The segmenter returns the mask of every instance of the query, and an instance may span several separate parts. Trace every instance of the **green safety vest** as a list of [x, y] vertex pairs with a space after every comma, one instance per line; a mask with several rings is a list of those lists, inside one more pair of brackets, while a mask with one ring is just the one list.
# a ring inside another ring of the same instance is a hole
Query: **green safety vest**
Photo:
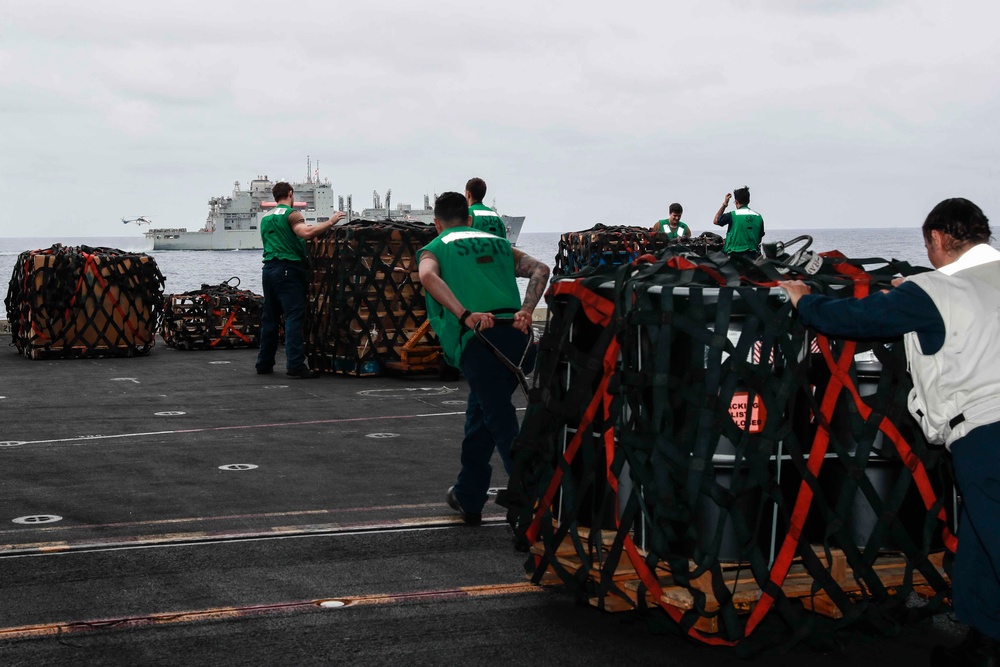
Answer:
[[472, 219], [471, 225], [474, 229], [478, 229], [500, 237], [505, 239], [507, 238], [506, 227], [501, 217], [492, 209], [480, 203], [476, 203], [469, 207], [469, 214]]
[[660, 220], [655, 224], [659, 232], [665, 233], [672, 239], [681, 236], [690, 236], [690, 230], [688, 225], [682, 221], [678, 221], [678, 226], [676, 231], [671, 229], [669, 223], [669, 219], [663, 219], [665, 220]]
[[[474, 312], [492, 312], [509, 317], [521, 307], [521, 299], [514, 272], [514, 256], [509, 242], [486, 232], [463, 225], [446, 229], [420, 251], [420, 258], [426, 252], [432, 254], [439, 264], [442, 278], [465, 309]], [[425, 291], [428, 318], [440, 341], [445, 360], [453, 366], [459, 366], [465, 347], [474, 334], [472, 330], [463, 327], [456, 316], [437, 302], [430, 294]]]
[[286, 205], [279, 205], [261, 219], [260, 231], [263, 247], [263, 261], [276, 260], [284, 260], [307, 263], [306, 242], [296, 235], [289, 224], [288, 219], [293, 209]]
[[763, 220], [761, 215], [747, 207], [740, 207], [730, 213], [731, 221], [725, 238], [724, 251], [728, 253], [751, 252], [758, 252], [761, 239], [764, 235]]

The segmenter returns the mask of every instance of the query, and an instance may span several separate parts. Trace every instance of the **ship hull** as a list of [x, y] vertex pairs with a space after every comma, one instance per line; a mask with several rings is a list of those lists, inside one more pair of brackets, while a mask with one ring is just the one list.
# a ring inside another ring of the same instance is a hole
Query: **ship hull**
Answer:
[[145, 236], [151, 243], [150, 251], [187, 250], [214, 250], [218, 251], [235, 250], [254, 250], [263, 249], [259, 231], [255, 230], [233, 230], [210, 232], [199, 232], [150, 230]]
[[514, 216], [502, 215], [501, 217], [507, 229], [507, 238], [511, 245], [516, 245], [522, 227], [525, 220], [525, 216]]

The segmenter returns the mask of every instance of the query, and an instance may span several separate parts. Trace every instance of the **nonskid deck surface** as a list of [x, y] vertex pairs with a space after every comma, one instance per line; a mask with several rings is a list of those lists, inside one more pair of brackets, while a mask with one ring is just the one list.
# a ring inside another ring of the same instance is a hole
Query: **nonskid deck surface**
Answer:
[[[415, 664], [484, 663], [533, 655], [550, 664], [586, 664], [624, 658], [660, 664], [666, 652], [679, 664], [723, 664], [728, 656], [651, 632], [633, 615], [611, 617], [574, 604], [569, 595], [524, 585], [523, 554], [515, 552], [499, 506], [487, 504], [483, 528], [465, 527], [443, 501], [457, 469], [467, 389], [464, 382], [442, 382], [435, 377], [360, 379], [333, 375], [310, 381], [254, 373], [255, 350], [181, 352], [158, 346], [148, 358], [30, 361], [15, 355], [7, 337], [0, 337], [0, 463], [4, 472], [0, 493], [0, 658], [1, 664], [376, 664], [407, 659]], [[848, 649], [861, 665], [906, 658], [918, 661], [940, 630]], [[494, 487], [507, 484], [499, 460], [494, 458]], [[802, 655], [822, 664], [825, 656], [811, 652]]]

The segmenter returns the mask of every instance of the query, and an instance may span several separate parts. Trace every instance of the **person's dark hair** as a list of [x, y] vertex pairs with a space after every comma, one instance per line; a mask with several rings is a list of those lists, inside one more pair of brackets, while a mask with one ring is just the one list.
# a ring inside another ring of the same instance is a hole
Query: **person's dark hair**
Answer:
[[287, 182], [277, 182], [272, 189], [272, 194], [275, 200], [278, 201], [287, 197], [293, 190], [292, 186]]
[[449, 227], [456, 226], [467, 223], [469, 214], [468, 203], [464, 195], [456, 192], [446, 192], [438, 196], [435, 201], [434, 210], [434, 215], [444, 226]]
[[750, 192], [748, 187], [744, 186], [733, 191], [734, 198], [738, 206], [747, 206], [750, 202]]
[[931, 238], [931, 231], [938, 231], [950, 236], [954, 240], [946, 250], [971, 244], [988, 243], [991, 237], [991, 231], [988, 223], [988, 219], [977, 205], [964, 198], [951, 198], [942, 201], [931, 210], [922, 226], [922, 230], [925, 240], [929, 242]]
[[671, 203], [667, 211], [671, 214], [676, 213], [679, 215], [683, 213], [683, 207], [678, 203]]
[[466, 183], [466, 190], [471, 196], [474, 203], [479, 203], [483, 201], [487, 192], [487, 186], [484, 180], [475, 176]]

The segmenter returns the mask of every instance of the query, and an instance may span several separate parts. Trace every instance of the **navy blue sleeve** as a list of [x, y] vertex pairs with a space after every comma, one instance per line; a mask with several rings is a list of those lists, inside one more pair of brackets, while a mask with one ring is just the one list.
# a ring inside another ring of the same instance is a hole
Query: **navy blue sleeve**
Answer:
[[799, 300], [798, 309], [802, 322], [826, 335], [851, 339], [881, 339], [896, 338], [910, 332], [917, 332], [923, 354], [934, 354], [943, 346], [945, 335], [945, 325], [939, 311], [925, 291], [912, 282], [905, 282], [885, 293], [879, 292], [862, 299], [850, 298], [836, 298], [823, 295], [805, 295]]
[[732, 221], [730, 212], [727, 212], [720, 216], [719, 220], [715, 225], [722, 227], [728, 227]]

